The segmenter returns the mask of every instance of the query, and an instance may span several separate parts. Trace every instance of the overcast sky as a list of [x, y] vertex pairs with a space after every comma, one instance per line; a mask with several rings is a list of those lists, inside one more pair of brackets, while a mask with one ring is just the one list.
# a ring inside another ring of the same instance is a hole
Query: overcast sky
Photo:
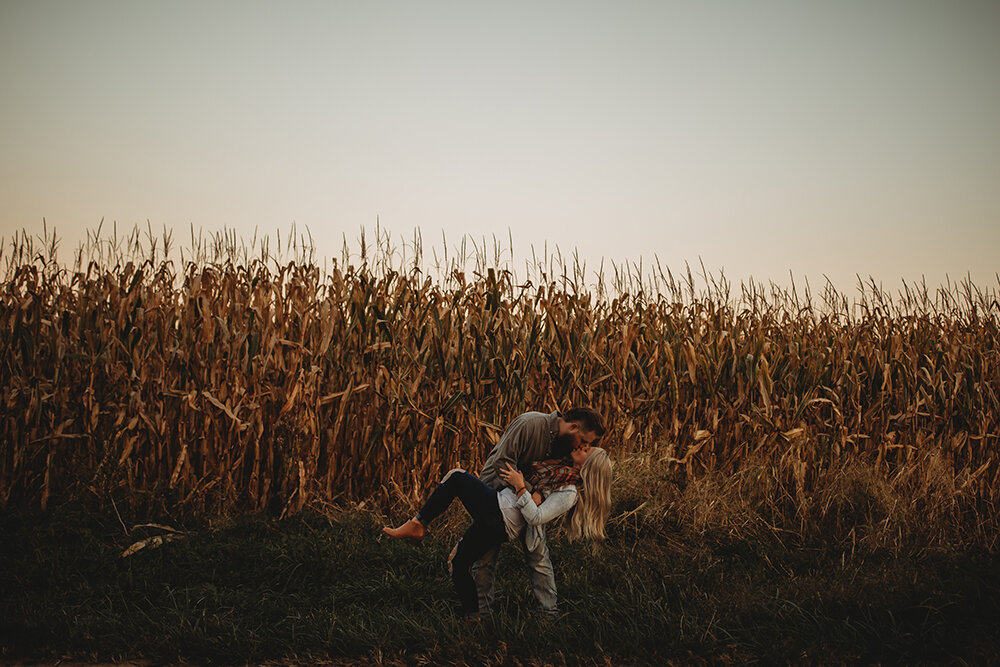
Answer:
[[226, 227], [247, 234], [309, 227], [321, 255], [338, 256], [344, 232], [351, 241], [377, 221], [397, 238], [421, 229], [426, 246], [467, 235], [513, 237], [516, 262], [548, 242], [589, 262], [657, 257], [675, 271], [698, 260], [734, 279], [831, 278], [840, 289], [853, 289], [855, 274], [870, 275], [890, 287], [925, 276], [931, 285], [970, 274], [976, 283], [996, 287], [1000, 241], [1000, 2], [955, 0], [612, 2], [335, 2], [185, 2], [0, 0], [0, 232], [7, 239], [19, 229], [40, 234], [43, 217], [71, 247], [100, 222], [175, 227], [182, 242], [191, 224], [210, 232]]

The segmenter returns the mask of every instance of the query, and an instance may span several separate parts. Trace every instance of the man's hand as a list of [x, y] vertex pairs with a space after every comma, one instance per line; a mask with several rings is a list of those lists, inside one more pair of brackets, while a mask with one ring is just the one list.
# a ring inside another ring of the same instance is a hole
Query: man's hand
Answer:
[[509, 463], [505, 463], [503, 468], [500, 471], [500, 475], [503, 480], [514, 488], [515, 491], [519, 496], [522, 492], [526, 492], [523, 474]]

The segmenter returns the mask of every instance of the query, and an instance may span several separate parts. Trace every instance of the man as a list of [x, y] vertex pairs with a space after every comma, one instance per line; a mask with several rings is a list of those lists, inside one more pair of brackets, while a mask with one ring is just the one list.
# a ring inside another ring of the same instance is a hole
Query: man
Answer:
[[[535, 412], [524, 413], [513, 420], [487, 457], [479, 476], [482, 481], [498, 491], [506, 484], [499, 473], [508, 463], [526, 473], [532, 461], [566, 457], [575, 449], [589, 449], [605, 432], [600, 415], [589, 408], [577, 407], [562, 414], [557, 411], [550, 414]], [[541, 539], [533, 549], [528, 549], [523, 534], [521, 539], [533, 590], [542, 612], [550, 616], [557, 615], [557, 596], [553, 570], [543, 527], [540, 527]], [[479, 594], [480, 614], [488, 614], [494, 598], [493, 578], [498, 551], [492, 550], [484, 555], [472, 568]], [[529, 492], [534, 491], [526, 478], [525, 486]]]

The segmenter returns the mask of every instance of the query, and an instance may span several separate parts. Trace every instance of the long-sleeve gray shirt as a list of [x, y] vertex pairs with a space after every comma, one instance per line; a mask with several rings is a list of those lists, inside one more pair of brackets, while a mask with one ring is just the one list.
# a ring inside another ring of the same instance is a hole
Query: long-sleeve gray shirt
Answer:
[[[557, 411], [550, 414], [538, 412], [528, 412], [520, 415], [511, 422], [486, 459], [479, 477], [484, 483], [498, 491], [507, 486], [499, 472], [509, 463], [524, 473], [531, 462], [551, 457], [551, 446], [558, 432], [558, 420], [561, 414]], [[529, 492], [534, 490], [526, 479], [525, 485]]]

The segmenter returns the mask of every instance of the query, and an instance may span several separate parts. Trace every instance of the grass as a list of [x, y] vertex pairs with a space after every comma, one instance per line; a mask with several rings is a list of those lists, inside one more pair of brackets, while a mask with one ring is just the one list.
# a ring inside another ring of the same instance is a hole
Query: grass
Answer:
[[[1000, 616], [1000, 566], [994, 550], [972, 540], [927, 537], [949, 532], [906, 531], [876, 511], [870, 521], [857, 514], [852, 529], [818, 535], [785, 529], [732, 478], [691, 481], [646, 462], [629, 459], [618, 467], [619, 484], [608, 541], [597, 549], [552, 538], [562, 616], [554, 622], [536, 616], [520, 553], [510, 544], [503, 549], [498, 572], [498, 600], [493, 618], [472, 629], [459, 622], [444, 562], [466, 519], [455, 507], [419, 549], [381, 538], [379, 527], [406, 515], [408, 507], [393, 508], [387, 516], [368, 508], [316, 505], [285, 519], [259, 514], [211, 523], [191, 522], [184, 539], [119, 557], [130, 544], [162, 529], [125, 529], [120, 517], [69, 504], [45, 513], [7, 513], [3, 518], [0, 630], [3, 640], [2, 659], [124, 659], [221, 664], [324, 661], [477, 664], [570, 664], [802, 662], [817, 663], [989, 663], [1000, 650], [1000, 636], [993, 621]], [[894, 542], [877, 533], [887, 526], [897, 535]], [[706, 512], [706, 501], [726, 509]]]

